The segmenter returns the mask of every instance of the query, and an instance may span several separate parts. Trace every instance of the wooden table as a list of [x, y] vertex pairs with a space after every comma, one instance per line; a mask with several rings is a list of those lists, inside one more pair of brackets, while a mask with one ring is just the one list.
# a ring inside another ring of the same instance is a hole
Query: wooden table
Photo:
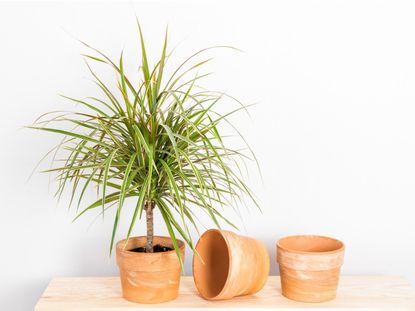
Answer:
[[313, 304], [296, 302], [285, 298], [281, 294], [279, 276], [270, 276], [263, 290], [255, 295], [234, 298], [230, 300], [213, 302], [202, 299], [196, 291], [191, 277], [182, 277], [179, 298], [173, 301], [154, 305], [147, 305], [131, 303], [121, 297], [119, 277], [89, 277], [67, 278], [56, 278], [52, 280], [35, 307], [35, 311], [98, 311], [103, 310], [108, 311], [159, 310], [163, 309], [176, 310], [186, 309], [186, 311], [202, 309], [228, 310], [240, 308], [246, 310], [260, 309], [285, 310], [298, 310], [302, 309], [323, 310], [344, 310], [348, 308], [355, 310], [415, 310], [415, 291], [404, 278], [392, 276], [342, 276], [339, 283], [338, 297], [331, 302]]

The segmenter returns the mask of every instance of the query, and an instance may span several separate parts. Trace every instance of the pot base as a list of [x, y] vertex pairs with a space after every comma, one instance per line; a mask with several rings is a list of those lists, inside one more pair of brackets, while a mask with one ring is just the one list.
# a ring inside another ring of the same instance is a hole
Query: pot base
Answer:
[[[165, 302], [173, 300], [177, 298], [178, 294], [180, 279], [180, 271], [178, 274], [164, 271], [156, 272], [141, 272], [120, 270], [121, 283], [123, 296], [126, 300], [137, 303], [149, 304], [153, 304]], [[170, 277], [166, 277], [166, 273], [170, 275]]]

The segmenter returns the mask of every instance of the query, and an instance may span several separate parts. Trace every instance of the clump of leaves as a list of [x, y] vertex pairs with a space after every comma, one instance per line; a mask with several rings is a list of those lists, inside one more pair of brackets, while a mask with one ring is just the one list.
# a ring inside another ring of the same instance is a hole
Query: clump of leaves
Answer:
[[[243, 104], [221, 116], [214, 108], [225, 99], [236, 101], [236, 99], [222, 93], [207, 91], [197, 85], [207, 75], [195, 73], [210, 60], [195, 61], [198, 57], [211, 48], [201, 50], [190, 56], [166, 77], [166, 67], [169, 56], [167, 52], [167, 30], [160, 59], [153, 67], [149, 65], [142, 31], [138, 24], [141, 50], [140, 82], [136, 85], [125, 75], [122, 52], [118, 61], [114, 61], [101, 52], [85, 44], [93, 53], [83, 55], [89, 70], [104, 99], [94, 96], [83, 99], [65, 98], [82, 106], [85, 110], [55, 115], [46, 114], [39, 118], [31, 128], [63, 135], [63, 139], [54, 151], [65, 149], [64, 163], [47, 171], [57, 173], [58, 189], [56, 194], [59, 198], [68, 184], [72, 186], [70, 207], [75, 199], [78, 207], [76, 219], [89, 211], [99, 209], [103, 215], [107, 209], [112, 207], [116, 209], [110, 247], [111, 251], [127, 197], [135, 197], [134, 206], [128, 206], [130, 222], [126, 237], [127, 241], [137, 222], [145, 211], [147, 227], [146, 252], [153, 252], [153, 209], [158, 208], [164, 220], [179, 259], [180, 254], [176, 237], [177, 232], [194, 251], [189, 226], [198, 229], [197, 214], [201, 211], [206, 212], [218, 228], [223, 221], [234, 226], [230, 221], [223, 216], [218, 208], [234, 207], [241, 203], [241, 197], [245, 194], [258, 206], [251, 191], [242, 179], [242, 174], [238, 164], [247, 159], [255, 159], [244, 139], [228, 119], [230, 115], [247, 108]], [[91, 66], [91, 62], [112, 67], [117, 76], [116, 93], [97, 75]], [[223, 123], [228, 123], [247, 148], [233, 149], [226, 146], [220, 128]], [[98, 187], [98, 200], [79, 210], [84, 200], [85, 189], [94, 184]], [[73, 125], [69, 131], [62, 123]]]

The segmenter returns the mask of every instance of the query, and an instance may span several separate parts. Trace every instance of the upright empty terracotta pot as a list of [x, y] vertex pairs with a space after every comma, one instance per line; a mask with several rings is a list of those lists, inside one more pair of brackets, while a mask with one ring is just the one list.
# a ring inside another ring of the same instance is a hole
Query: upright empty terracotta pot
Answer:
[[280, 269], [282, 293], [284, 296], [290, 299], [303, 302], [322, 302], [334, 299], [336, 295], [341, 266], [343, 262], [344, 252], [344, 245], [341, 241], [328, 237], [307, 235], [301, 236], [291, 236], [280, 239], [277, 244], [277, 260]]
[[[169, 301], [175, 299], [178, 294], [181, 272], [181, 266], [170, 238], [157, 236], [154, 237], [154, 245], [161, 245], [174, 249], [170, 251], [153, 253], [141, 253], [129, 251], [136, 248], [145, 246], [146, 240], [145, 236], [129, 238], [128, 244], [124, 249], [125, 240], [119, 241], [116, 246], [116, 255], [120, 273], [123, 297], [129, 301], [141, 303], [159, 303]], [[182, 241], [178, 240], [178, 242], [183, 260], [184, 256], [185, 245]]]
[[196, 287], [203, 298], [211, 300], [229, 299], [236, 296], [253, 294], [259, 291], [264, 285], [268, 276], [270, 265], [270, 259], [266, 248], [261, 242], [251, 238], [239, 235], [229, 231], [212, 229], [205, 232], [197, 243], [196, 250], [200, 257], [196, 253], [193, 258], [193, 275]]

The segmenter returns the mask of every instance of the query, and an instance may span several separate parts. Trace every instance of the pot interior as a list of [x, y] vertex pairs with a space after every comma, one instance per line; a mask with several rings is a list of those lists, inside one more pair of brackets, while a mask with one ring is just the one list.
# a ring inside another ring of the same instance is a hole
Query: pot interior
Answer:
[[[141, 236], [137, 237], [131, 237], [129, 240], [127, 245], [125, 247], [125, 240], [119, 241], [117, 245], [120, 249], [120, 250], [127, 251], [138, 248], [143, 247], [145, 247], [147, 239], [145, 236]], [[153, 241], [153, 245], [160, 245], [165, 247], [169, 247], [173, 250], [165, 252], [164, 253], [170, 252], [174, 252], [174, 246], [172, 242], [170, 237], [158, 236], [154, 236]], [[178, 244], [180, 248], [184, 248], [184, 244], [182, 241], [178, 240]]]
[[226, 242], [220, 231], [214, 230], [210, 230], [202, 236], [197, 245], [196, 249], [201, 258], [199, 258], [195, 253], [194, 264], [194, 275], [197, 287], [202, 296], [206, 298], [213, 298], [219, 295], [224, 287], [228, 276], [230, 262], [229, 257], [228, 247]]
[[278, 246], [283, 249], [288, 251], [307, 252], [314, 252], [318, 253], [323, 252], [332, 252], [340, 250], [344, 247], [344, 244], [340, 241], [332, 238], [321, 236], [305, 235], [300, 236], [291, 236], [280, 239], [278, 243]]

